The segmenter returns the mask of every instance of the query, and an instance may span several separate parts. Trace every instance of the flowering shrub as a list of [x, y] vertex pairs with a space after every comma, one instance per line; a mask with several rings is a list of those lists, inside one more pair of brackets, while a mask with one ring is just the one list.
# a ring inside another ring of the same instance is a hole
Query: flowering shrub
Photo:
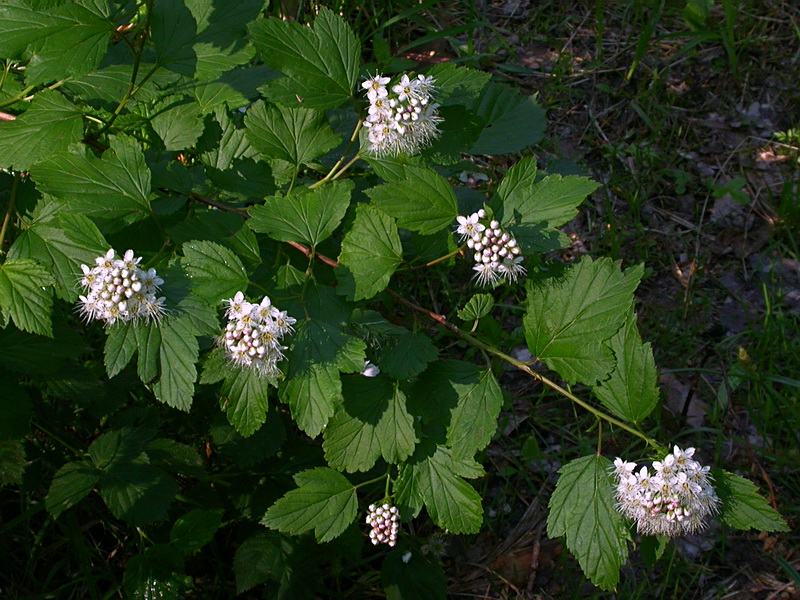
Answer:
[[[192, 584], [187, 560], [225, 528], [237, 543], [233, 565], [238, 593], [264, 583], [278, 597], [313, 598], [319, 578], [304, 573], [325, 560], [378, 565], [391, 593], [411, 597], [423, 571], [429, 574], [428, 598], [445, 598], [444, 577], [436, 557], [425, 555], [407, 523], [422, 518], [453, 535], [478, 533], [483, 523], [483, 499], [470, 481], [485, 475], [479, 460], [496, 430], [504, 399], [490, 360], [475, 364], [459, 353], [464, 346], [511, 365], [573, 402], [654, 459], [655, 475], [619, 458], [614, 468], [603, 448], [565, 464], [549, 503], [548, 535], [564, 538], [588, 577], [601, 588], [614, 589], [629, 552], [631, 519], [643, 537], [696, 531], [714, 517], [730, 527], [781, 530], [786, 524], [745, 478], [695, 463], [691, 449], [670, 454], [640, 426], [660, 404], [652, 352], [637, 330], [633, 295], [644, 269], [586, 257], [559, 270], [545, 268], [543, 255], [570, 242], [559, 230], [598, 186], [586, 177], [545, 173], [529, 155], [509, 168], [498, 184], [477, 190], [459, 185], [459, 173], [476, 170], [470, 156], [515, 154], [541, 141], [545, 117], [535, 101], [470, 68], [444, 62], [421, 73], [366, 74], [357, 38], [341, 18], [323, 7], [311, 26], [263, 16], [264, 0], [244, 0], [233, 10], [212, 10], [201, 0], [51, 3], [16, 0], [0, 10], [0, 56], [7, 62], [0, 90], [0, 182], [4, 215], [0, 238], [0, 316], [4, 386], [0, 484], [22, 486], [21, 502], [39, 502], [38, 478], [45, 477], [44, 507], [56, 521], [68, 513], [100, 515], [119, 536], [112, 554], [124, 555], [124, 594], [131, 597], [181, 597]], [[481, 338], [477, 322], [490, 319], [496, 298], [525, 297], [522, 327], [529, 352], [552, 372], [548, 377]], [[473, 282], [483, 293], [462, 292], [462, 305], [437, 313], [413, 289], [420, 277]], [[582, 384], [580, 398], [556, 383]], [[120, 260], [109, 247], [131, 247]]]

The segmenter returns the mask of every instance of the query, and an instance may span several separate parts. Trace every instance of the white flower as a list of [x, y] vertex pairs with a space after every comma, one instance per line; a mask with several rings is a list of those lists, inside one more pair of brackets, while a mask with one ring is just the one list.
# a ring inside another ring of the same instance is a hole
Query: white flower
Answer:
[[441, 121], [437, 111], [438, 105], [431, 102], [434, 89], [434, 79], [422, 75], [412, 79], [407, 75], [403, 75], [398, 83], [388, 91], [386, 86], [391, 80], [387, 77], [377, 75], [361, 83], [366, 91], [370, 104], [364, 126], [369, 129], [368, 139], [370, 143], [368, 149], [379, 156], [395, 156], [405, 153], [411, 154], [416, 152], [441, 133], [436, 125]]
[[237, 320], [244, 314], [249, 313], [251, 306], [245, 299], [244, 294], [240, 291], [235, 294], [233, 298], [222, 301], [228, 304], [228, 308], [226, 311], [226, 316], [232, 320]]
[[378, 376], [381, 372], [379, 366], [372, 364], [369, 360], [365, 361], [364, 369], [362, 375], [372, 378]]
[[499, 280], [499, 275], [496, 269], [490, 263], [479, 263], [474, 266], [473, 269], [476, 273], [476, 278], [479, 285], [494, 285]]
[[362, 87], [367, 91], [367, 95], [370, 101], [373, 102], [379, 99], [385, 98], [388, 96], [388, 92], [385, 87], [390, 81], [390, 77], [384, 77], [378, 74], [372, 78], [368, 79], [362, 83]]
[[282, 351], [287, 349], [279, 341], [286, 334], [293, 331], [292, 326], [296, 320], [274, 306], [266, 295], [257, 305], [246, 301], [244, 294], [240, 290], [232, 298], [222, 301], [227, 304], [226, 315], [228, 321], [222, 334], [218, 339], [218, 344], [222, 346], [230, 362], [240, 368], [254, 369], [259, 376], [275, 379], [281, 374], [277, 363], [284, 359]]
[[115, 250], [111, 247], [104, 256], [102, 256], [95, 258], [95, 262], [98, 267], [102, 267], [109, 270], [113, 268], [114, 257], [115, 255]]
[[467, 217], [461, 216], [457, 216], [458, 227], [457, 227], [456, 232], [462, 236], [461, 239], [462, 241], [468, 238], [473, 238], [477, 234], [485, 230], [485, 225], [479, 223], [479, 215], [477, 212]]
[[392, 87], [392, 91], [397, 95], [397, 100], [400, 102], [405, 102], [418, 94], [408, 75], [403, 74], [400, 82]]
[[616, 458], [614, 462], [614, 468], [615, 466], [614, 474], [620, 478], [630, 476], [635, 468], [636, 464], [632, 462], [628, 462], [624, 461], [620, 458]]
[[87, 290], [86, 295], [80, 296], [78, 310], [87, 321], [100, 320], [110, 325], [118, 321], [127, 322], [139, 320], [157, 320], [166, 313], [164, 306], [165, 298], [157, 296], [160, 286], [164, 282], [152, 268], [145, 272], [138, 266], [142, 259], [134, 255], [134, 251], [129, 249], [124, 254], [122, 259], [116, 259], [114, 249], [110, 249], [103, 255], [95, 258], [95, 266], [81, 265], [80, 285]]
[[720, 501], [714, 490], [708, 473], [710, 468], [701, 466], [691, 459], [695, 451], [692, 447], [684, 451], [675, 445], [674, 451], [652, 465], [657, 472], [652, 478], [645, 466], [637, 475], [629, 475], [629, 464], [619, 459], [615, 460], [614, 476], [617, 480], [616, 496], [620, 512], [636, 522], [638, 531], [645, 535], [665, 535], [673, 537], [694, 532], [706, 526], [705, 519], [718, 511]]
[[467, 240], [467, 247], [474, 251], [473, 257], [476, 264], [473, 268], [479, 285], [495, 285], [501, 278], [509, 283], [514, 283], [524, 276], [526, 271], [523, 265], [524, 260], [516, 241], [511, 234], [503, 230], [499, 223], [494, 220], [487, 224], [480, 221], [486, 217], [486, 211], [482, 209], [467, 217], [458, 215], [456, 233], [461, 235], [461, 241]]
[[256, 313], [258, 322], [264, 322], [267, 320], [272, 318], [272, 310], [274, 307], [272, 306], [270, 298], [267, 296], [265, 296], [259, 304], [255, 306]]

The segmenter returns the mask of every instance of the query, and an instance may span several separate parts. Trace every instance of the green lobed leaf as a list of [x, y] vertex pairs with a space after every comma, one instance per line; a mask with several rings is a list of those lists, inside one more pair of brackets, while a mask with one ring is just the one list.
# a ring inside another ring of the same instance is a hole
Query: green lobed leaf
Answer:
[[137, 341], [134, 324], [128, 323], [123, 323], [119, 322], [107, 328], [107, 336], [104, 348], [104, 362], [108, 377], [112, 378], [127, 366], [137, 349]]
[[161, 0], [153, 5], [151, 32], [157, 64], [165, 68], [202, 82], [214, 80], [230, 69], [251, 59], [254, 52], [247, 46], [246, 25], [258, 17], [265, 4], [265, 0], [241, 0], [224, 7], [217, 6], [214, 0]]
[[34, 260], [22, 258], [8, 258], [0, 267], [0, 317], [7, 322], [9, 316], [18, 328], [29, 332], [52, 337], [51, 311], [53, 302], [51, 286], [55, 283], [47, 270]]
[[199, 105], [201, 112], [205, 114], [225, 106], [233, 108], [244, 107], [259, 97], [257, 88], [265, 82], [276, 78], [281, 75], [264, 65], [257, 65], [234, 69], [223, 74], [220, 78], [210, 82], [198, 83], [191, 89], [191, 93]]
[[126, 593], [126, 597], [137, 600], [183, 600], [186, 596], [182, 578], [178, 572], [182, 570], [183, 562], [183, 555], [175, 552], [168, 544], [157, 544], [148, 548], [141, 554], [134, 555], [127, 561], [123, 578], [123, 586]]
[[462, 104], [469, 99], [477, 97], [489, 82], [492, 74], [461, 66], [457, 66], [452, 62], [443, 62], [432, 67], [426, 74], [435, 79], [436, 91], [436, 101], [443, 105]]
[[28, 171], [35, 164], [53, 155], [65, 152], [70, 145], [80, 141], [83, 133], [82, 112], [57, 91], [45, 90], [36, 94], [26, 112], [12, 121], [0, 120], [0, 167], [22, 171]]
[[441, 175], [428, 168], [404, 167], [403, 171], [404, 179], [380, 185], [366, 191], [373, 204], [390, 216], [397, 218], [398, 226], [427, 235], [441, 230], [453, 224], [458, 214], [458, 202], [451, 186]]
[[657, 561], [661, 558], [667, 547], [670, 537], [663, 535], [656, 536], [642, 536], [639, 548], [639, 552], [646, 564], [651, 568], [655, 567]]
[[29, 463], [26, 459], [26, 454], [23, 440], [0, 440], [0, 487], [11, 485], [18, 485], [22, 483], [25, 470]]
[[492, 204], [496, 217], [504, 226], [521, 225], [537, 225], [545, 222], [552, 227], [563, 225], [577, 216], [577, 206], [592, 192], [600, 186], [586, 177], [572, 176], [562, 177], [561, 175], [551, 174], [537, 181], [537, 162], [535, 157], [526, 157], [510, 168], [497, 188], [497, 192]]
[[471, 149], [469, 154], [487, 154], [492, 155], [516, 152], [538, 143], [542, 139], [545, 125], [545, 112], [538, 105], [533, 97], [525, 96], [515, 90], [501, 84], [489, 83], [480, 96], [472, 101], [467, 102], [466, 106], [484, 120], [486, 124], [477, 141]]
[[222, 525], [222, 510], [207, 510], [195, 509], [183, 515], [176, 520], [170, 531], [170, 545], [185, 554], [194, 553], [212, 540], [216, 532]]
[[424, 371], [427, 365], [438, 357], [438, 350], [428, 336], [421, 332], [411, 332], [386, 320], [379, 312], [356, 309], [350, 321], [350, 326], [373, 348], [376, 355], [375, 360], [382, 372], [396, 379], [410, 379]]
[[370, 378], [358, 375], [346, 378], [342, 383], [343, 402], [337, 406], [336, 412], [324, 431], [324, 446], [326, 462], [332, 467], [350, 472], [370, 470], [380, 456], [390, 464], [399, 463], [413, 453], [416, 440], [413, 419], [407, 410], [405, 394], [387, 377]]
[[94, 468], [82, 462], [71, 462], [60, 468], [53, 479], [45, 500], [45, 505], [49, 513], [56, 519], [63, 512], [78, 503], [92, 491], [99, 481], [99, 474]]
[[233, 564], [233, 568], [236, 580], [236, 592], [240, 594], [260, 584], [279, 578], [286, 566], [286, 558], [282, 545], [283, 537], [272, 532], [258, 533], [250, 537], [237, 549]]
[[394, 219], [374, 207], [364, 204], [357, 206], [355, 221], [343, 240], [339, 263], [347, 268], [352, 277], [352, 286], [348, 286], [347, 293], [349, 299], [358, 300], [370, 298], [387, 287], [392, 275], [402, 261], [402, 247]]
[[424, 169], [425, 163], [421, 156], [414, 156], [410, 157], [403, 155], [397, 157], [387, 156], [379, 157], [368, 154], [363, 158], [373, 169], [378, 177], [388, 182], [405, 180], [406, 167], [412, 166]]
[[242, 593], [262, 583], [269, 583], [265, 590], [265, 597], [277, 600], [313, 600], [320, 576], [316, 561], [318, 550], [316, 545], [297, 540], [272, 531], [258, 533], [249, 538], [239, 547], [234, 558], [233, 568], [236, 579], [237, 593]]
[[249, 437], [264, 424], [269, 407], [268, 396], [270, 383], [268, 379], [259, 376], [254, 369], [248, 369], [229, 367], [227, 375], [221, 389], [220, 403], [229, 421], [242, 436]]
[[[201, 140], [208, 140], [209, 147], [205, 146], [205, 141], [202, 145], [203, 149], [200, 159], [206, 167], [221, 171], [229, 169], [236, 159], [253, 157], [258, 155], [257, 151], [253, 148], [246, 134], [246, 129], [237, 127], [236, 122], [225, 109], [220, 108], [214, 111], [214, 125], [219, 128], [209, 127]], [[213, 138], [209, 138], [211, 130], [215, 132]]]
[[302, 102], [304, 106], [322, 109], [335, 108], [352, 97], [359, 73], [361, 50], [355, 35], [344, 20], [326, 7], [321, 7], [311, 28], [295, 22], [273, 18], [258, 20], [250, 26], [251, 36], [265, 63], [286, 75], [287, 77], [268, 82], [263, 89], [265, 96], [288, 106], [298, 106]]
[[[287, 377], [291, 378], [300, 373], [304, 373], [311, 366], [317, 364], [331, 365], [344, 372], [362, 372], [365, 359], [365, 343], [361, 340], [352, 336], [342, 333], [340, 324], [322, 320], [327, 316], [309, 314], [306, 320], [298, 321], [295, 327], [296, 331], [289, 348]], [[332, 305], [326, 302], [323, 307]]]
[[94, 466], [100, 470], [106, 470], [120, 464], [129, 463], [139, 457], [152, 439], [153, 432], [147, 429], [128, 427], [108, 431], [96, 438], [89, 446], [88, 452]]
[[113, 31], [113, 24], [85, 7], [72, 3], [42, 9], [23, 2], [11, 2], [0, 7], [0, 56], [7, 58], [20, 58], [27, 48], [30, 59], [25, 72], [27, 85], [36, 85], [87, 73], [99, 65], [105, 53]]
[[156, 398], [174, 408], [188, 412], [191, 408], [194, 392], [194, 383], [197, 378], [196, 363], [199, 356], [199, 345], [193, 333], [192, 325], [186, 317], [163, 320], [160, 325], [161, 341], [159, 353], [160, 365], [160, 376], [153, 386], [153, 390]]
[[382, 586], [388, 600], [445, 600], [447, 593], [447, 580], [441, 564], [432, 557], [427, 556], [415, 550], [410, 551], [402, 548], [397, 548], [389, 552], [382, 564], [381, 571]]
[[481, 294], [479, 293], [472, 296], [465, 306], [457, 312], [459, 318], [465, 321], [475, 321], [489, 314], [494, 305], [493, 297], [489, 294]]
[[217, 304], [221, 299], [233, 297], [238, 291], [246, 291], [249, 282], [246, 271], [239, 258], [231, 250], [214, 242], [200, 241], [195, 241], [183, 244], [184, 257], [182, 262], [187, 274], [192, 281], [193, 290], [199, 295], [205, 298], [213, 305]]
[[527, 284], [527, 309], [523, 322], [528, 346], [532, 354], [572, 384], [578, 381], [593, 385], [605, 378], [614, 367], [613, 353], [605, 343], [622, 325], [633, 304], [633, 292], [643, 273], [642, 265], [630, 269], [623, 274], [618, 265], [606, 257], [593, 262], [589, 257], [585, 257], [569, 269], [563, 277], [547, 280], [540, 285]]
[[280, 388], [279, 396], [282, 401], [289, 405], [293, 417], [299, 428], [312, 438], [316, 436], [323, 430], [334, 413], [336, 403], [342, 398], [340, 377], [338, 370], [333, 364], [313, 364], [286, 381]]
[[569, 462], [559, 470], [560, 476], [550, 500], [547, 528], [550, 538], [566, 536], [567, 546], [576, 557], [583, 571], [595, 585], [605, 590], [613, 590], [619, 581], [620, 569], [627, 559], [626, 528], [621, 514], [616, 510], [613, 486], [609, 474], [614, 467], [606, 458], [599, 456], [586, 456]]
[[83, 149], [79, 153], [67, 152], [53, 154], [33, 168], [32, 175], [40, 191], [47, 193], [63, 202], [65, 210], [78, 211], [83, 214], [109, 219], [119, 219], [129, 216], [142, 218], [151, 214], [149, 198], [151, 187], [151, 175], [138, 142], [129, 138], [113, 137], [111, 147], [98, 159]]
[[442, 121], [438, 124], [439, 134], [422, 152], [423, 156], [427, 158], [434, 163], [442, 165], [454, 165], [462, 161], [462, 155], [468, 151], [476, 141], [484, 123], [482, 119], [471, 111], [460, 105], [442, 106], [438, 111]]
[[261, 100], [250, 107], [245, 116], [245, 125], [247, 137], [255, 148], [261, 153], [263, 157], [284, 160], [292, 164], [296, 168], [324, 154], [337, 146], [342, 138], [333, 132], [322, 111], [305, 108], [289, 108], [279, 105], [269, 105]]
[[149, 443], [145, 450], [150, 463], [172, 473], [185, 476], [199, 478], [206, 474], [205, 463], [195, 448], [171, 439], [154, 439]]
[[469, 458], [489, 444], [497, 428], [497, 421], [503, 402], [502, 393], [491, 371], [469, 363], [451, 360], [434, 362], [419, 378], [414, 387], [415, 405], [435, 405], [422, 413], [426, 422], [438, 423], [446, 427], [447, 444], [455, 458]]
[[152, 322], [131, 324], [136, 341], [138, 353], [137, 368], [137, 374], [143, 383], [149, 383], [157, 377], [159, 372], [158, 367], [159, 354], [162, 341], [161, 329], [158, 323]]
[[609, 377], [594, 388], [595, 393], [602, 403], [617, 416], [632, 422], [640, 422], [656, 408], [660, 398], [657, 383], [657, 371], [650, 343], [643, 344], [637, 328], [635, 315], [630, 312], [623, 327], [609, 340], [608, 345], [615, 355], [616, 365]]
[[357, 509], [356, 489], [343, 475], [329, 468], [320, 467], [298, 473], [293, 477], [298, 487], [288, 492], [268, 509], [261, 522], [266, 526], [289, 534], [298, 535], [313, 529], [318, 542], [326, 542], [338, 537], [356, 517]]
[[404, 330], [402, 334], [391, 336], [378, 350], [377, 362], [382, 371], [392, 377], [399, 379], [410, 379], [424, 371], [428, 364], [435, 360], [438, 356], [438, 351], [435, 345], [428, 336], [420, 332], [408, 332]]
[[759, 494], [755, 485], [747, 479], [721, 469], [713, 469], [711, 473], [714, 480], [714, 488], [721, 501], [718, 519], [724, 524], [737, 529], [747, 530], [752, 529], [760, 531], [789, 531], [789, 527], [781, 515]]
[[203, 363], [203, 369], [198, 383], [205, 385], [212, 384], [224, 380], [232, 363], [231, 363], [222, 347], [215, 347], [206, 357]]
[[349, 206], [353, 183], [349, 180], [331, 182], [314, 190], [302, 188], [284, 197], [275, 196], [267, 198], [263, 205], [252, 206], [248, 211], [251, 217], [249, 225], [254, 231], [266, 233], [275, 240], [307, 243], [313, 247], [331, 235], [343, 219]]
[[193, 295], [189, 295], [179, 302], [176, 313], [181, 316], [186, 324], [190, 326], [193, 335], [200, 336], [211, 336], [218, 335], [220, 330], [219, 319], [217, 311], [213, 308], [203, 299]]
[[150, 124], [161, 139], [167, 151], [181, 151], [193, 147], [203, 132], [204, 123], [200, 114], [199, 106], [196, 102], [183, 99], [174, 100], [174, 96], [158, 106], [157, 112], [150, 117]]
[[429, 444], [421, 444], [411, 458], [400, 465], [398, 477], [395, 486], [398, 502], [411, 503], [411, 507], [418, 500], [424, 502], [429, 514], [436, 525], [453, 533], [477, 533], [482, 523], [483, 508], [480, 495], [461, 477], [467, 475], [472, 477], [479, 476], [482, 472], [481, 468], [466, 470], [464, 465], [452, 457], [450, 450], [440, 446], [433, 447]]
[[[101, 101], [112, 111], [128, 91], [133, 75], [133, 64], [112, 64], [92, 71], [84, 75], [72, 78], [64, 83], [64, 87], [77, 98], [84, 101], [93, 102]], [[144, 77], [154, 65], [141, 62], [137, 77], [137, 84], [136, 101], [141, 102], [150, 102], [161, 96], [161, 89], [172, 85], [177, 77], [173, 74], [159, 69], [145, 81]]]
[[138, 527], [158, 521], [166, 517], [170, 505], [178, 489], [176, 482], [160, 468], [147, 464], [128, 462], [120, 462], [102, 474], [100, 484], [100, 495], [114, 516]]

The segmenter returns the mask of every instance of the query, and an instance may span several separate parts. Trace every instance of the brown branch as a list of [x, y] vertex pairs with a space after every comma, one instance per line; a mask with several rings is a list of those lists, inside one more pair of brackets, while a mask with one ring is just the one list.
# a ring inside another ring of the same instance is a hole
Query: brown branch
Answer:
[[192, 192], [191, 197], [192, 199], [197, 201], [224, 211], [231, 212], [239, 215], [246, 219], [250, 218], [248, 213], [235, 207], [218, 202]]
[[446, 320], [446, 316], [430, 311], [414, 303], [390, 289], [386, 289], [386, 292], [407, 307], [414, 311], [424, 315], [440, 324], [442, 326], [452, 332], [460, 335], [462, 333], [458, 328], [458, 327]]
[[[331, 258], [324, 255], [318, 253], [314, 253], [315, 257], [322, 262], [334, 268], [338, 268], [340, 266], [338, 262]], [[300, 251], [305, 255], [310, 257], [312, 254], [312, 250], [303, 244], [297, 242], [293, 242], [288, 242], [288, 244], [293, 247]]]

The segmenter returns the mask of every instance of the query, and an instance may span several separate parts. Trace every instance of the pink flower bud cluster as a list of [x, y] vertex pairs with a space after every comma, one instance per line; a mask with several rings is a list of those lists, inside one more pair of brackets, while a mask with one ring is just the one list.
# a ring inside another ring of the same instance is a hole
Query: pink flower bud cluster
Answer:
[[145, 271], [138, 267], [142, 257], [134, 257], [134, 250], [127, 250], [122, 259], [118, 259], [114, 249], [109, 249], [105, 255], [96, 258], [94, 267], [81, 264], [82, 274], [80, 283], [87, 293], [79, 296], [78, 310], [87, 321], [100, 320], [110, 325], [116, 322], [127, 322], [148, 319], [158, 320], [165, 312], [164, 305], [165, 297], [157, 297], [160, 287], [164, 282], [153, 268]]
[[255, 369], [260, 376], [277, 377], [280, 373], [276, 364], [284, 358], [282, 351], [287, 348], [279, 343], [284, 335], [293, 331], [292, 325], [296, 323], [295, 319], [287, 315], [286, 311], [281, 311], [271, 304], [269, 297], [265, 296], [258, 305], [246, 301], [243, 292], [238, 292], [233, 298], [225, 300], [228, 305], [226, 312], [228, 322], [219, 340], [230, 361], [238, 367]]
[[503, 279], [510, 283], [515, 282], [527, 272], [522, 264], [524, 259], [515, 238], [509, 233], [502, 229], [499, 222], [495, 220], [486, 222], [486, 211], [482, 209], [468, 217], [458, 216], [456, 233], [461, 235], [461, 241], [466, 240], [468, 248], [472, 251], [475, 264], [474, 269], [479, 285], [494, 285], [499, 279]]
[[390, 78], [379, 74], [361, 83], [371, 104], [364, 125], [368, 130], [369, 150], [380, 156], [396, 156], [404, 153], [413, 154], [440, 134], [437, 124], [442, 121], [437, 111], [439, 105], [432, 102], [435, 85], [434, 79], [420, 74], [415, 79], [404, 74], [397, 83], [389, 88]]
[[381, 506], [371, 504], [366, 519], [366, 523], [372, 527], [369, 536], [373, 546], [382, 543], [388, 544], [391, 548], [395, 546], [397, 538], [399, 526], [399, 517], [397, 507], [386, 503]]
[[676, 445], [671, 453], [667, 454], [663, 460], [653, 462], [653, 474], [644, 466], [636, 473], [637, 465], [619, 458], [615, 460], [614, 475], [617, 481], [616, 496], [621, 513], [636, 522], [639, 533], [646, 535], [665, 535], [674, 537], [703, 529], [706, 525], [705, 519], [718, 511], [720, 501], [713, 488], [709, 474], [710, 468], [691, 459], [696, 449], [690, 447], [684, 451]]

